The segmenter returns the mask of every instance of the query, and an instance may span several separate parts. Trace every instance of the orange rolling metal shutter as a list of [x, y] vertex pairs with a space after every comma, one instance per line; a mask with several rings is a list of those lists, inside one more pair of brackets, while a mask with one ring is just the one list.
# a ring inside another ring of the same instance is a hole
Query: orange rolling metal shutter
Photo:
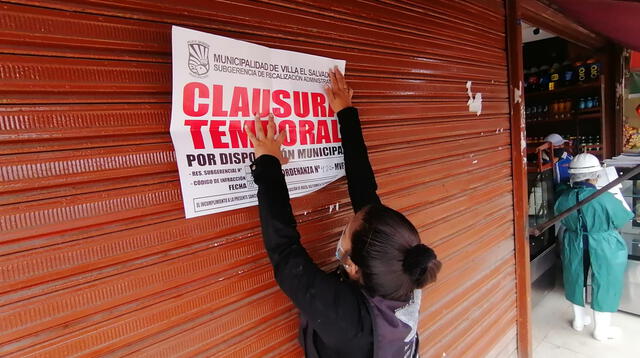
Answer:
[[[516, 308], [512, 171], [503, 1], [362, 1], [276, 0], [268, 1], [26, 0], [0, 2], [0, 355], [10, 357], [130, 356], [143, 357], [210, 356], [221, 357], [301, 357], [297, 341], [297, 311], [276, 286], [262, 245], [256, 207], [185, 220], [172, 144], [168, 132], [171, 93], [170, 26], [174, 24], [275, 47], [347, 60], [348, 81], [353, 85], [383, 202], [405, 213], [418, 227], [425, 243], [434, 246], [444, 265], [437, 283], [425, 290], [420, 327], [422, 357], [509, 356], [516, 351]], [[344, 179], [318, 192], [292, 201], [304, 243], [317, 263], [327, 269], [334, 267], [333, 251], [341, 230], [351, 215]], [[483, 93], [482, 115], [468, 112], [465, 82], [472, 81], [472, 91]]]

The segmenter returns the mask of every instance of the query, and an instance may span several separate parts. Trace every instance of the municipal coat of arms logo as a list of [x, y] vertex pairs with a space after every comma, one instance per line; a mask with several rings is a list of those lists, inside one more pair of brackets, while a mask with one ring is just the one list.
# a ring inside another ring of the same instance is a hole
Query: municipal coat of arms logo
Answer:
[[208, 73], [210, 69], [209, 56], [209, 45], [203, 42], [199, 41], [189, 41], [188, 46], [189, 53], [188, 64], [189, 69], [192, 74], [198, 77], [205, 77]]

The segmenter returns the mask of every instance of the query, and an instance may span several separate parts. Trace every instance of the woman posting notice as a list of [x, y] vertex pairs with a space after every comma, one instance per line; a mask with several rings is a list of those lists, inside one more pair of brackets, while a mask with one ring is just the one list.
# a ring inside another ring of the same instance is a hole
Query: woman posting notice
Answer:
[[417, 357], [418, 337], [417, 328], [422, 287], [435, 281], [441, 265], [432, 249], [421, 243], [417, 230], [402, 214], [381, 204], [361, 129], [357, 110], [351, 104], [352, 92], [339, 69], [330, 70], [331, 85], [325, 89], [332, 109], [337, 113], [343, 144], [349, 193], [355, 214], [345, 228], [337, 246], [336, 256], [340, 263], [338, 272], [325, 273], [313, 262], [301, 244], [290, 204], [288, 192], [281, 166], [287, 162], [280, 149], [284, 134], [276, 134], [276, 124], [270, 115], [266, 134], [256, 116], [256, 134], [246, 129], [255, 147], [256, 159], [252, 166], [254, 179], [259, 188], [258, 192], [259, 206], [264, 244], [273, 267], [276, 281], [301, 312], [300, 340], [307, 357], [409, 357]]

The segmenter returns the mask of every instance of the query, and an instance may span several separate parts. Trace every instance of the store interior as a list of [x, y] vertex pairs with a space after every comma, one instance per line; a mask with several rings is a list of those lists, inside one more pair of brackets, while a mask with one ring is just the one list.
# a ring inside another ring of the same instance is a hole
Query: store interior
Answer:
[[[538, 227], [554, 217], [554, 205], [558, 190], [559, 166], [568, 164], [567, 154], [573, 156], [580, 153], [592, 153], [604, 162], [617, 154], [615, 141], [623, 142], [623, 126], [616, 123], [620, 104], [616, 104], [616, 81], [607, 78], [618, 75], [620, 63], [612, 62], [610, 52], [598, 52], [529, 24], [522, 24], [526, 134], [527, 132], [527, 172], [530, 228]], [[562, 294], [561, 261], [558, 224], [538, 235], [529, 235], [534, 332], [534, 344], [540, 344], [544, 338], [535, 337], [543, 332], [546, 338], [550, 330], [560, 330], [569, 337], [573, 334], [568, 323], [572, 313], [563, 309], [570, 309]], [[640, 282], [636, 282], [640, 267], [640, 225], [637, 217], [620, 231], [629, 247], [629, 263], [620, 310], [625, 325], [640, 325], [640, 302], [632, 297], [640, 293]], [[640, 203], [640, 177], [622, 182], [621, 195], [631, 209]], [[548, 324], [550, 310], [566, 315], [555, 326]], [[543, 349], [568, 349], [556, 339], [555, 344], [542, 345]], [[564, 142], [551, 143], [550, 134], [558, 134]], [[613, 132], [610, 128], [620, 128], [620, 133]], [[623, 344], [635, 345], [630, 339]], [[621, 167], [618, 174], [625, 172]], [[582, 348], [574, 347], [573, 352]]]

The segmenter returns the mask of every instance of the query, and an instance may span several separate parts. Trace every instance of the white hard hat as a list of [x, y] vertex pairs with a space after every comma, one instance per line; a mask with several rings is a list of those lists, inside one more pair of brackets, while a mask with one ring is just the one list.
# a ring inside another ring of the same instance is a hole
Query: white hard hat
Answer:
[[544, 138], [544, 141], [549, 142], [550, 142], [555, 146], [559, 146], [564, 145], [565, 141], [566, 142], [559, 134], [553, 133], [551, 134], [550, 134]]
[[602, 168], [598, 159], [598, 158], [591, 154], [587, 153], [582, 153], [575, 156], [573, 160], [570, 163], [568, 173], [573, 174], [588, 173], [600, 171]]

